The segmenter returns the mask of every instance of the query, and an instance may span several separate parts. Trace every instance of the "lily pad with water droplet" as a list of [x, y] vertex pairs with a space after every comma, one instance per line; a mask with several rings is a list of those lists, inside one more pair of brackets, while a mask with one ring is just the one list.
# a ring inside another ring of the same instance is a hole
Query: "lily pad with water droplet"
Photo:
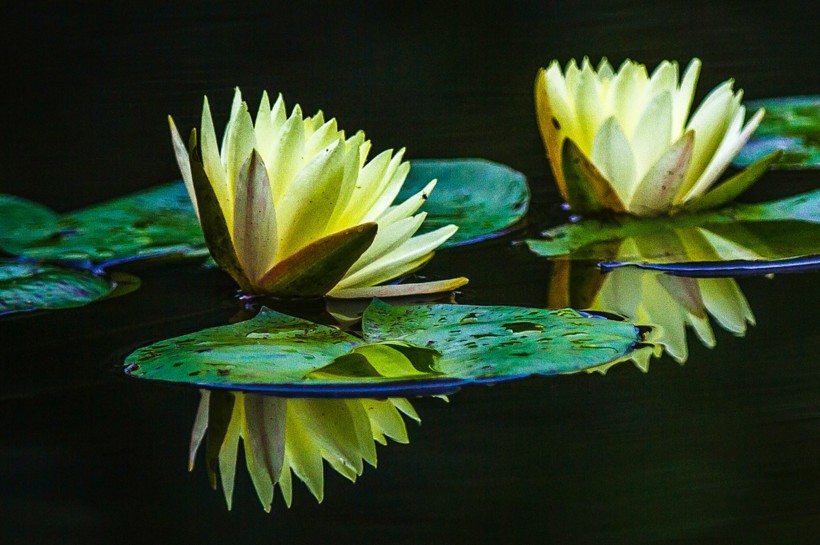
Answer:
[[401, 202], [422, 190], [432, 180], [437, 178], [437, 184], [422, 208], [428, 215], [419, 233], [428, 232], [450, 224], [455, 224], [460, 228], [442, 247], [454, 247], [477, 242], [505, 234], [511, 230], [526, 215], [530, 198], [525, 175], [505, 165], [483, 159], [468, 158], [464, 159], [420, 159], [410, 161], [411, 169], [396, 202]]
[[346, 397], [444, 394], [469, 383], [489, 383], [535, 375], [550, 375], [598, 368], [631, 358], [639, 351], [653, 351], [652, 347], [641, 345], [644, 333], [630, 322], [607, 319], [568, 310], [547, 310], [527, 308], [454, 305], [395, 306], [376, 300], [364, 313], [361, 338], [335, 328], [288, 316], [265, 308], [252, 320], [209, 329], [160, 342], [137, 350], [126, 359], [126, 373], [135, 377], [192, 384], [201, 387], [235, 389], [298, 397]]
[[58, 260], [89, 261], [101, 266], [106, 266], [129, 260], [173, 256], [204, 256], [208, 254], [196, 216], [184, 187], [181, 183], [171, 183], [63, 215], [57, 218], [43, 210], [28, 223], [28, 234], [22, 237], [20, 229], [8, 231], [6, 220], [0, 221], [0, 246], [9, 253], [39, 260]]
[[733, 161], [733, 165], [741, 167], [747, 166], [778, 149], [784, 150], [784, 155], [771, 168], [797, 169], [820, 168], [820, 95], [808, 96], [786, 97], [752, 101], [745, 104], [749, 111], [765, 108], [766, 114], [757, 130]]
[[88, 271], [32, 262], [0, 261], [0, 315], [37, 310], [79, 307], [107, 296], [115, 289], [115, 283], [106, 278]]
[[[713, 276], [730, 275], [742, 269], [746, 273], [766, 274], [794, 270], [797, 262], [802, 270], [817, 268], [818, 260], [813, 257], [820, 254], [820, 190], [781, 200], [759, 204], [741, 204], [717, 210], [682, 214], [668, 218], [641, 218], [622, 216], [608, 222], [591, 219], [559, 226], [543, 233], [543, 239], [525, 241], [530, 249], [541, 256], [607, 262], [608, 266], [646, 264], [684, 274], [685, 270], [710, 269]], [[677, 267], [682, 263], [689, 263], [689, 268]]]

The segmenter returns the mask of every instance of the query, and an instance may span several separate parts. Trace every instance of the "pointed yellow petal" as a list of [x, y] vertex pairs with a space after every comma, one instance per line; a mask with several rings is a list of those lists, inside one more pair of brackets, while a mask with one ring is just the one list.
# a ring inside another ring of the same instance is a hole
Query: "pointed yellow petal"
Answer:
[[728, 204], [754, 184], [768, 169], [772, 164], [776, 163], [783, 154], [783, 150], [778, 150], [753, 163], [740, 172], [722, 182], [702, 196], [689, 202], [685, 207], [688, 211], [703, 211], [723, 206]]
[[282, 471], [284, 461], [287, 403], [285, 399], [262, 395], [244, 394], [244, 415], [242, 432], [247, 465], [260, 500], [265, 509], [269, 510], [273, 497], [273, 485], [277, 482]]
[[344, 177], [344, 141], [338, 140], [318, 154], [302, 169], [298, 172], [290, 187], [276, 206], [279, 242], [278, 259], [286, 258], [305, 246], [321, 238], [333, 211]]
[[695, 89], [701, 66], [701, 61], [697, 58], [693, 58], [690, 62], [685, 71], [681, 82], [680, 87], [674, 96], [673, 113], [673, 129], [672, 138], [677, 140], [683, 132], [692, 103]]
[[[320, 449], [309, 432], [304, 429], [304, 404], [312, 400], [296, 399], [288, 400], [288, 412], [286, 430], [286, 458], [292, 470], [306, 485], [319, 502], [323, 501], [324, 486], [323, 463]], [[280, 486], [284, 480], [280, 478]]]
[[196, 454], [201, 444], [208, 426], [209, 391], [204, 389], [200, 391], [200, 401], [193, 426], [189, 449], [188, 471], [193, 471]]
[[232, 204], [227, 184], [226, 174], [219, 154], [214, 127], [207, 98], [205, 96], [203, 105], [201, 125], [200, 144], [201, 161], [206, 175], [213, 187], [213, 191], [225, 214], [226, 223], [230, 227], [232, 220], [227, 214], [228, 210], [232, 211]]
[[198, 216], [198, 212], [191, 171], [190, 160], [188, 150], [179, 133], [171, 116], [169, 114], [168, 120], [172, 137], [172, 142], [177, 163], [184, 182], [185, 186], [194, 208]]
[[401, 297], [440, 293], [453, 291], [467, 284], [469, 280], [464, 277], [437, 281], [366, 287], [362, 288], [353, 288], [333, 290], [328, 296], [339, 299], [360, 299]]
[[633, 191], [636, 183], [636, 168], [635, 159], [629, 142], [615, 117], [609, 117], [601, 126], [594, 138], [591, 151], [590, 159], [600, 172], [608, 181], [618, 195], [621, 202], [627, 202]]
[[[635, 159], [637, 179], [641, 179], [669, 147], [672, 133], [672, 96], [670, 91], [662, 91], [651, 100], [644, 111], [632, 135], [631, 144]], [[634, 195], [630, 194], [628, 200]]]
[[400, 204], [388, 208], [380, 218], [378, 218], [378, 222], [381, 228], [411, 216], [423, 205], [437, 184], [437, 180], [432, 180], [421, 190]]
[[265, 166], [256, 150], [252, 150], [251, 155], [239, 171], [236, 190], [234, 216], [234, 243], [241, 266], [252, 283], [258, 283], [274, 264], [277, 251], [277, 224], [267, 172]]
[[277, 208], [283, 195], [287, 193], [297, 172], [300, 168], [305, 142], [304, 126], [300, 107], [297, 105], [288, 119], [283, 123], [275, 140], [273, 148], [270, 153], [270, 158], [265, 156], [268, 175], [271, 182], [274, 201]]
[[455, 233], [458, 228], [454, 225], [449, 225], [428, 233], [412, 238], [398, 248], [376, 260], [370, 264], [356, 272], [345, 276], [337, 285], [337, 289], [372, 286], [397, 277], [416, 267], [416, 262], [429, 254]]
[[686, 172], [690, 162], [694, 144], [694, 135], [693, 131], [689, 131], [667, 150], [648, 171], [636, 188], [632, 199], [629, 205], [629, 211], [638, 215], [655, 215], [667, 212], [671, 205], [673, 197], [677, 194], [680, 186], [684, 182]]
[[385, 227], [380, 227], [378, 232], [372, 244], [367, 250], [351, 267], [347, 273], [348, 275], [358, 271], [374, 261], [399, 247], [412, 237], [421, 226], [427, 214], [423, 213], [398, 221]]
[[718, 322], [725, 329], [738, 336], [745, 335], [747, 322], [754, 325], [754, 318], [747, 301], [734, 280], [729, 278], [705, 278], [699, 280], [704, 302], [708, 311]]
[[578, 78], [578, 86], [575, 93], [575, 105], [578, 127], [578, 144], [581, 149], [588, 152], [593, 149], [593, 141], [601, 126], [607, 118], [608, 113], [601, 99], [600, 84], [595, 74], [586, 62]]
[[718, 148], [708, 166], [701, 176], [685, 196], [683, 202], [697, 198], [708, 190], [725, 170], [731, 161], [749, 139], [758, 126], [765, 113], [763, 109], [758, 110], [741, 131], [739, 129], [742, 123], [745, 109], [740, 106], [731, 125], [727, 131], [723, 141]]

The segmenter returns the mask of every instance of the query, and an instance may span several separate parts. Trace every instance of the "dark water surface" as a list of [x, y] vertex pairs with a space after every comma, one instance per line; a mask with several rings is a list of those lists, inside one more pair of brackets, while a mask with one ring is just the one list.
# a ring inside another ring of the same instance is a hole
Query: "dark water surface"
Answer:
[[[737, 280], [758, 320], [742, 339], [713, 324], [718, 346], [708, 350], [689, 333], [689, 360], [681, 367], [666, 355], [645, 374], [625, 363], [606, 374], [562, 376], [465, 389], [446, 403], [438, 399], [414, 400], [424, 425], [408, 424], [411, 444], [379, 448], [379, 469], [367, 468], [355, 486], [327, 467], [324, 503], [317, 504], [300, 482], [294, 484], [294, 507], [287, 511], [277, 494], [272, 514], [263, 513], [241, 461], [232, 511], [227, 511], [221, 493], [210, 491], [204, 469], [186, 472], [187, 445], [198, 399], [196, 390], [125, 379], [119, 365], [130, 351], [149, 342], [225, 323], [239, 308], [229, 277], [189, 264], [128, 266], [144, 283], [138, 292], [83, 308], [0, 319], [0, 543], [816, 543], [820, 528], [820, 383], [817, 275], [799, 274]], [[181, 128], [197, 123], [203, 92], [208, 94], [219, 125], [227, 116], [233, 86], [239, 85], [253, 108], [263, 87], [312, 112], [320, 107], [348, 130], [365, 129], [376, 150], [407, 145], [409, 158], [476, 156], [503, 162], [527, 174], [534, 194], [529, 233], [560, 221], [559, 201], [536, 129], [531, 92], [535, 71], [553, 58], [607, 55], [615, 64], [628, 56], [652, 65], [664, 58], [702, 58], [704, 65], [696, 100], [731, 75], [749, 98], [818, 93], [816, 19], [803, 3], [698, 2], [505, 3], [491, 8], [466, 3], [423, 13], [408, 4], [397, 12], [381, 4], [342, 10], [325, 6], [208, 7], [168, 3], [127, 7], [34, 3], [4, 16], [5, 86], [17, 96], [6, 105], [1, 189], [66, 211], [177, 178], [165, 116], [171, 112]], [[472, 279], [457, 298], [460, 303], [546, 306], [551, 265], [510, 244], [524, 231], [481, 245], [440, 252], [423, 273], [434, 279], [463, 274]], [[817, 172], [772, 172], [744, 198], [752, 202], [817, 188]], [[285, 309], [309, 315], [315, 308]]]

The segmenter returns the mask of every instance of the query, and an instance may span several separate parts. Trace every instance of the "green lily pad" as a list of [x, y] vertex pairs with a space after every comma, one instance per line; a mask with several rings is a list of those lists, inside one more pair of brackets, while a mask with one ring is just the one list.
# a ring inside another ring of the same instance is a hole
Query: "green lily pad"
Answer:
[[[60, 216], [55, 220], [54, 213], [33, 204], [28, 206], [28, 210], [40, 209], [27, 225], [28, 234], [22, 229], [9, 229], [9, 222], [4, 218], [0, 225], [0, 247], [12, 254], [40, 260], [60, 260], [89, 261], [105, 266], [125, 261], [176, 254], [182, 256], [204, 256], [208, 254], [197, 219], [183, 184], [171, 183]], [[2, 204], [11, 202], [21, 210], [19, 201], [15, 204], [8, 196], [0, 204], [0, 211], [6, 212]]]
[[396, 200], [400, 202], [419, 192], [433, 179], [438, 179], [436, 187], [421, 209], [429, 214], [418, 233], [428, 232], [450, 224], [456, 224], [460, 229], [441, 248], [454, 247], [477, 242], [505, 234], [526, 215], [530, 197], [525, 175], [507, 166], [484, 159], [421, 159], [410, 161], [411, 168], [404, 185]]
[[0, 261], [0, 315], [44, 309], [57, 309], [79, 307], [109, 295], [115, 289], [115, 283], [104, 277], [95, 274], [89, 271], [29, 262]]
[[0, 249], [6, 249], [9, 245], [24, 244], [40, 239], [46, 238], [56, 231], [57, 227], [58, 214], [41, 205], [16, 196], [0, 194]]
[[432, 394], [450, 392], [465, 384], [494, 382], [534, 375], [550, 375], [598, 368], [631, 358], [639, 352], [652, 351], [652, 347], [642, 345], [643, 332], [632, 323], [591, 316], [570, 309], [548, 310], [527, 308], [454, 305], [394, 306], [375, 300], [363, 314], [363, 339], [335, 328], [288, 316], [265, 308], [252, 320], [210, 329], [164, 341], [137, 350], [126, 359], [126, 373], [135, 377], [192, 384], [201, 387], [262, 391], [279, 395], [356, 397]]
[[621, 215], [610, 222], [587, 220], [562, 225], [545, 231], [541, 240], [530, 239], [525, 242], [531, 250], [541, 256], [632, 264], [702, 263], [706, 268], [717, 262], [748, 262], [751, 266], [760, 265], [761, 274], [775, 273], [780, 262], [785, 267], [792, 266], [795, 259], [820, 254], [820, 190], [785, 199], [761, 204], [742, 204], [717, 210], [676, 215], [670, 218], [639, 218]]
[[766, 114], [757, 130], [733, 161], [735, 166], [747, 166], [778, 149], [784, 150], [783, 156], [772, 168], [796, 169], [807, 168], [820, 168], [820, 95], [777, 98], [747, 102], [746, 106], [749, 111], [765, 108]]

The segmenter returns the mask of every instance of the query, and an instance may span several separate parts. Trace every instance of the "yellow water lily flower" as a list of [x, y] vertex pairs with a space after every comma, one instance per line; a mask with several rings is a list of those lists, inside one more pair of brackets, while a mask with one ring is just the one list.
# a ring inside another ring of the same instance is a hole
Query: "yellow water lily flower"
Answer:
[[[421, 191], [400, 204], [393, 203], [411, 166], [402, 160], [404, 151], [387, 150], [366, 161], [372, 145], [361, 130], [348, 138], [334, 119], [326, 120], [321, 112], [306, 118], [297, 104], [288, 116], [281, 94], [272, 106], [264, 92], [254, 121], [237, 88], [222, 144], [218, 146], [208, 99], [204, 100], [200, 134], [194, 129], [186, 146], [170, 116], [169, 120], [178, 166], [196, 210], [213, 259], [248, 293], [289, 297], [344, 296], [347, 290], [355, 290], [355, 296], [369, 296], [369, 288], [417, 270], [432, 258], [434, 251], [458, 229], [452, 224], [422, 235], [414, 236], [427, 215], [417, 212], [436, 184], [434, 179]], [[456, 288], [467, 281], [462, 278], [438, 284], [382, 287], [379, 296], [401, 295]]]
[[386, 446], [388, 437], [399, 443], [409, 443], [403, 414], [419, 422], [419, 417], [410, 403], [404, 398], [375, 399], [288, 399], [248, 393], [200, 390], [201, 397], [192, 433], [189, 457], [189, 470], [193, 469], [197, 452], [204, 439], [206, 446], [206, 464], [214, 489], [220, 480], [228, 507], [231, 508], [237, 462], [239, 439], [243, 440], [246, 465], [263, 508], [269, 512], [277, 484], [288, 508], [292, 501], [292, 474], [301, 479], [320, 503], [323, 499], [324, 487], [323, 461], [353, 482], [363, 473], [364, 461], [375, 467], [377, 462], [375, 442]]
[[701, 65], [700, 59], [692, 59], [680, 80], [677, 62], [664, 61], [649, 75], [645, 66], [630, 60], [625, 61], [616, 72], [605, 58], [594, 69], [586, 57], [579, 68], [574, 58], [562, 72], [557, 60], [538, 72], [535, 85], [535, 96], [537, 119], [550, 163], [561, 193], [575, 212], [582, 213], [606, 209], [638, 215], [656, 215], [674, 213], [684, 209], [699, 210], [726, 204], [746, 189], [779, 157], [779, 152], [768, 156], [715, 187], [717, 180], [757, 127], [765, 113], [761, 108], [744, 124], [745, 108], [741, 103], [742, 91], [733, 91], [733, 80], [725, 81], [709, 93], [690, 118], [689, 113]]

